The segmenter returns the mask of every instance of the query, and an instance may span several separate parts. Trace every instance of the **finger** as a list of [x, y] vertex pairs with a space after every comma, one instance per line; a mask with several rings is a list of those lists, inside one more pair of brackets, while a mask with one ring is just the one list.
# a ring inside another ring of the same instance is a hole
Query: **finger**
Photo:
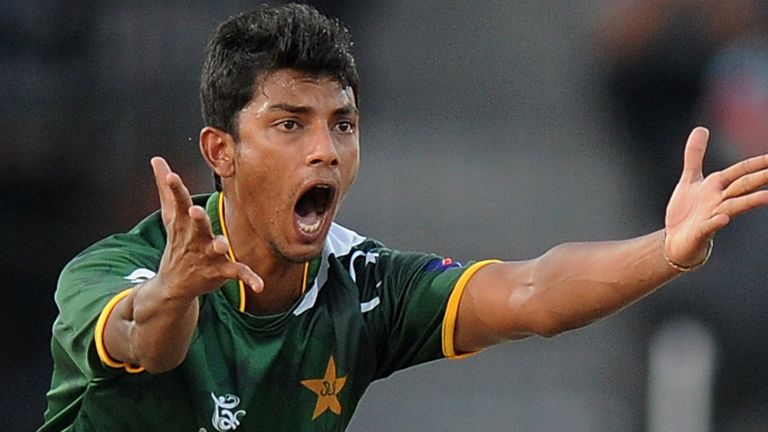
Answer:
[[240, 279], [256, 293], [261, 293], [264, 288], [264, 283], [261, 277], [259, 276], [245, 264], [230, 261], [220, 267], [225, 277], [233, 279]]
[[193, 222], [194, 235], [199, 238], [205, 240], [209, 240], [213, 238], [213, 235], [210, 218], [202, 207], [195, 205], [188, 208], [188, 214]]
[[761, 190], [741, 196], [729, 199], [720, 204], [717, 209], [716, 213], [726, 215], [731, 218], [739, 215], [749, 210], [764, 206], [768, 203], [768, 191], [764, 190]]
[[763, 169], [763, 170], [744, 175], [743, 175], [728, 185], [723, 194], [724, 198], [731, 198], [741, 196], [754, 191], [764, 186], [768, 185], [768, 169]]
[[227, 239], [221, 235], [217, 235], [211, 243], [211, 247], [214, 254], [219, 255], [226, 255], [229, 251], [229, 243]]
[[731, 166], [720, 172], [720, 175], [722, 180], [725, 185], [729, 185], [746, 174], [754, 173], [768, 168], [768, 154], [765, 154], [747, 159]]
[[167, 175], [171, 173], [170, 167], [162, 157], [153, 157], [150, 162], [152, 167], [158, 193], [162, 210], [165, 212], [172, 211], [173, 205], [173, 201], [172, 194], [167, 183]]
[[167, 175], [167, 178], [168, 185], [172, 195], [174, 209], [177, 217], [181, 216], [186, 217], [188, 214], [188, 209], [193, 205], [190, 194], [183, 182], [178, 174], [172, 172]]
[[709, 219], [703, 222], [701, 226], [701, 238], [705, 239], [711, 237], [718, 231], [724, 227], [730, 222], [731, 218], [725, 214], [715, 214]]
[[703, 127], [696, 127], [690, 134], [685, 147], [683, 172], [681, 177], [681, 181], [690, 182], [698, 181], [703, 177], [702, 170], [703, 162], [709, 136], [709, 130]]

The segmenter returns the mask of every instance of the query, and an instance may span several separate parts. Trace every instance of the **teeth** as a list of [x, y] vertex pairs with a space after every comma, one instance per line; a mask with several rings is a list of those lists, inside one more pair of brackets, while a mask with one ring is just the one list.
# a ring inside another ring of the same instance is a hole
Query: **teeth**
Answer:
[[318, 219], [317, 221], [312, 224], [305, 224], [299, 221], [298, 224], [301, 231], [310, 234], [316, 231], [320, 228], [322, 220], [323, 219]]

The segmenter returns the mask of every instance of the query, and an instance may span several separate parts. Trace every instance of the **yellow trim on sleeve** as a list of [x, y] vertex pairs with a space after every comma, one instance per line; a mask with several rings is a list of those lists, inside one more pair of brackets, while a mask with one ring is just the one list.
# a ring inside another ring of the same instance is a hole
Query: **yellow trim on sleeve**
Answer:
[[487, 265], [502, 262], [498, 260], [484, 260], [473, 264], [465, 270], [456, 283], [452, 292], [449, 297], [443, 321], [442, 332], [442, 345], [443, 355], [447, 358], [460, 359], [475, 354], [476, 352], [465, 353], [461, 354], [456, 354], [454, 344], [455, 328], [461, 296], [469, 281], [476, 272]]
[[144, 367], [137, 366], [122, 362], [117, 362], [109, 356], [104, 343], [104, 333], [107, 321], [117, 304], [130, 294], [133, 288], [128, 288], [115, 295], [107, 304], [103, 309], [97, 321], [94, 334], [95, 343], [98, 355], [101, 361], [106, 365], [113, 368], [123, 368], [129, 373], [139, 373], [144, 371]]

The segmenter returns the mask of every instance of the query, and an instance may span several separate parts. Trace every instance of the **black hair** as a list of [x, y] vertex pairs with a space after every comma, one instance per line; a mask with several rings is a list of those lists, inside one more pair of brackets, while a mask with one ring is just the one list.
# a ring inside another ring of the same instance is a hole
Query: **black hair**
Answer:
[[[359, 80], [354, 58], [351, 53], [352, 42], [348, 30], [337, 20], [326, 17], [310, 6], [302, 4], [289, 4], [275, 7], [263, 5], [251, 11], [232, 17], [217, 28], [207, 46], [201, 78], [200, 94], [203, 120], [206, 126], [216, 127], [237, 137], [237, 114], [253, 97], [258, 85], [269, 73], [282, 69], [294, 69], [312, 76], [332, 75], [342, 86], [352, 88], [357, 104]], [[221, 190], [220, 178], [214, 173], [216, 189]]]

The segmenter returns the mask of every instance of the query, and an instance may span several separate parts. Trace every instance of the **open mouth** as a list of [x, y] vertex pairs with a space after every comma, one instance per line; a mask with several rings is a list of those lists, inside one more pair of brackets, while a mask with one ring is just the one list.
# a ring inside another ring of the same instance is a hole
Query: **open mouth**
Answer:
[[312, 187], [301, 195], [295, 206], [294, 211], [298, 227], [301, 232], [307, 234], [314, 234], [320, 229], [334, 197], [335, 189], [329, 185], [319, 184]]

